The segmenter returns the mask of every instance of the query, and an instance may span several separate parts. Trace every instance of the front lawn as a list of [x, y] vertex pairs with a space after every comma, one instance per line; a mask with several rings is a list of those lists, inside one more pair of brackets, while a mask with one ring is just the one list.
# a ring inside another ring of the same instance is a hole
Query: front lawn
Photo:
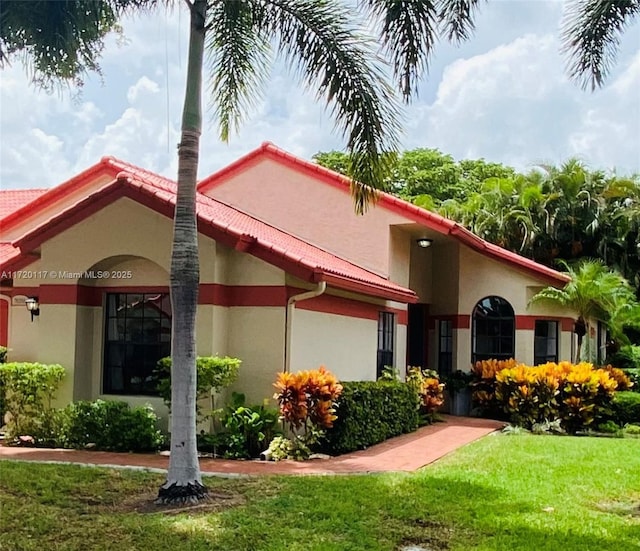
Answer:
[[132, 550], [271, 550], [294, 551], [397, 550], [410, 545], [421, 545], [424, 549], [543, 550], [636, 550], [640, 548], [640, 440], [513, 435], [497, 435], [477, 442], [416, 473], [348, 476], [272, 477], [233, 480], [205, 479], [212, 492], [219, 496], [209, 505], [176, 514], [140, 511], [145, 497], [152, 498], [163, 476], [147, 473], [66, 466], [0, 462], [0, 550], [110, 550], [114, 548]]

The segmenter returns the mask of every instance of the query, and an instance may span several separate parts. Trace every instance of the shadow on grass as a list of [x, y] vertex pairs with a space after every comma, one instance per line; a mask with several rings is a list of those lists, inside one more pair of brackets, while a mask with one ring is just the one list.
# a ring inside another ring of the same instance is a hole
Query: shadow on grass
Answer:
[[241, 498], [232, 507], [219, 510], [193, 510], [171, 515], [120, 512], [117, 500], [131, 499], [131, 495], [148, 493], [160, 484], [162, 477], [148, 474], [42, 465], [13, 466], [4, 462], [0, 474], [0, 549], [41, 550], [108, 550], [115, 546], [129, 550], [199, 550], [222, 549], [226, 551], [313, 551], [396, 550], [410, 544], [433, 550], [459, 549], [624, 551], [638, 548], [640, 525], [634, 520], [590, 509], [577, 503], [571, 510], [545, 511], [525, 494], [514, 500], [509, 490], [427, 472], [408, 475], [318, 476], [240, 480], [206, 479], [213, 492], [240, 494]]

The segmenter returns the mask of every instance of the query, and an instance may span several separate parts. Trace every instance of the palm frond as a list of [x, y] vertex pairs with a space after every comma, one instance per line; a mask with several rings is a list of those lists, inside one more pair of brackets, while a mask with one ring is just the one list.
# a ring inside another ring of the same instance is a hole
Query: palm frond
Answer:
[[317, 97], [326, 101], [338, 127], [346, 138], [349, 155], [349, 175], [354, 181], [352, 188], [356, 211], [363, 214], [370, 202], [375, 200], [378, 189], [382, 189], [395, 161], [399, 128], [397, 112], [399, 108], [391, 89], [385, 81], [382, 62], [375, 54], [373, 41], [359, 34], [350, 26], [350, 11], [335, 0], [254, 0], [261, 5], [262, 24], [274, 36], [278, 38], [278, 52], [283, 55], [307, 87], [317, 90]]
[[582, 88], [594, 89], [602, 86], [615, 60], [619, 45], [620, 38], [625, 28], [640, 11], [640, 0], [574, 0], [567, 5], [562, 26], [563, 50], [567, 57], [568, 70], [571, 77], [578, 81]]
[[440, 0], [439, 18], [449, 41], [459, 43], [469, 38], [475, 27], [473, 16], [480, 0]]
[[209, 10], [209, 24], [206, 41], [207, 62], [209, 74], [212, 75], [209, 94], [215, 109], [215, 115], [219, 126], [221, 139], [227, 142], [231, 131], [237, 131], [244, 117], [248, 115], [257, 101], [261, 98], [270, 61], [270, 47], [269, 38], [261, 26], [261, 17], [256, 5], [250, 1], [238, 0], [231, 2], [227, 1], [214, 3]]
[[362, 0], [361, 5], [371, 15], [378, 25], [378, 30], [383, 47], [391, 62], [394, 74], [403, 97], [407, 101], [416, 92], [418, 79], [427, 70], [430, 56], [438, 40], [439, 13], [435, 2], [428, 0], [401, 1], [393, 0]]
[[158, 0], [97, 0], [31, 1], [3, 0], [0, 4], [0, 68], [6, 67], [14, 56], [21, 60], [27, 69], [34, 85], [50, 91], [58, 84], [70, 84], [81, 86], [85, 75], [90, 72], [100, 73], [99, 59], [104, 49], [104, 38], [111, 32], [119, 32], [118, 19], [124, 12], [152, 8]]

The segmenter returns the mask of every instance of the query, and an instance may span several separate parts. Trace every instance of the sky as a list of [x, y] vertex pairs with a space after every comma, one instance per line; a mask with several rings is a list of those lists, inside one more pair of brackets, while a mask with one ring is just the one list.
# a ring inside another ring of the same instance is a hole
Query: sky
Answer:
[[[400, 115], [403, 121], [400, 149], [435, 148], [458, 159], [481, 158], [527, 170], [539, 163], [559, 164], [571, 157], [578, 157], [593, 169], [611, 170], [622, 175], [640, 172], [640, 23], [626, 29], [615, 66], [602, 89], [586, 92], [567, 78], [559, 40], [563, 3], [552, 0], [494, 0], [482, 5], [476, 18], [476, 31], [470, 40], [458, 47], [443, 43], [436, 48], [428, 74], [420, 82], [419, 95]], [[177, 172], [177, 150], [186, 67], [188, 16], [182, 8], [169, 13], [160, 8], [155, 14], [123, 20], [124, 37], [109, 38], [101, 62], [103, 77], [90, 76], [81, 91], [48, 93], [34, 88], [19, 61], [0, 72], [0, 187], [4, 189], [46, 188], [58, 185], [108, 154], [175, 179]], [[228, 143], [221, 143], [211, 109], [207, 111], [202, 143], [199, 177], [203, 178], [267, 141], [307, 160], [319, 151], [344, 150], [344, 141], [322, 103], [311, 92], [303, 90], [283, 61], [275, 63], [266, 90], [238, 133], [232, 135]]]

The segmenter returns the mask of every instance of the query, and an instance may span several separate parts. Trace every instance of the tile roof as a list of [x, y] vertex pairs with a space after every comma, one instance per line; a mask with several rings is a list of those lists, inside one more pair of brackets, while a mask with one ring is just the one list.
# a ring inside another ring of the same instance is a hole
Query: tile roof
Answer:
[[4, 219], [8, 215], [20, 209], [33, 201], [48, 191], [45, 189], [25, 189], [23, 190], [0, 190], [0, 220]]
[[[565, 274], [488, 242], [472, 233], [461, 224], [384, 192], [379, 192], [377, 206], [382, 207], [398, 212], [417, 223], [442, 234], [449, 235], [482, 254], [552, 282], [563, 285], [571, 279]], [[279, 148], [270, 142], [265, 142], [259, 147], [227, 166], [199, 182], [198, 189], [201, 193], [205, 193], [231, 176], [248, 168], [263, 158], [270, 158], [294, 169], [310, 175], [320, 181], [348, 191], [353, 183], [349, 178], [317, 164], [295, 156]]]
[[[414, 302], [418, 299], [413, 291], [397, 285], [382, 277], [261, 221], [231, 206], [198, 193], [197, 198], [197, 213], [200, 231], [237, 249], [246, 252], [273, 264], [296, 276], [311, 282], [325, 281], [330, 285], [402, 302]], [[177, 184], [173, 181], [151, 172], [111, 158], [110, 165], [121, 169], [114, 180], [57, 215], [19, 239], [13, 244], [25, 251], [31, 250], [48, 238], [52, 232], [60, 231], [77, 220], [82, 211], [100, 203], [106, 197], [128, 196], [135, 200], [145, 199], [149, 205], [171, 216], [175, 205]], [[3, 258], [0, 265], [6, 264]]]

